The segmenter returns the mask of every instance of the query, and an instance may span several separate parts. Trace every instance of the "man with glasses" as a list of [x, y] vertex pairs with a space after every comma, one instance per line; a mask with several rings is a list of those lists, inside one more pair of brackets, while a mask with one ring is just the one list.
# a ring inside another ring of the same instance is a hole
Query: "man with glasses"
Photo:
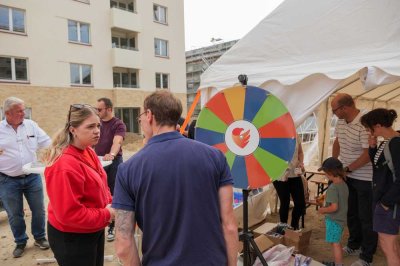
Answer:
[[332, 156], [341, 160], [347, 173], [347, 183], [349, 190], [347, 222], [348, 220], [349, 237], [347, 246], [344, 247], [343, 251], [345, 255], [359, 255], [359, 259], [351, 265], [354, 266], [365, 266], [372, 265], [373, 256], [376, 250], [377, 244], [377, 234], [373, 232], [372, 221], [372, 166], [370, 162], [368, 151], [369, 146], [368, 141], [369, 136], [367, 132], [360, 122], [362, 112], [356, 108], [354, 101], [350, 95], [341, 93], [334, 98], [331, 103], [332, 112], [339, 118], [335, 131], [336, 138], [333, 144]]
[[25, 113], [25, 108], [24, 101], [15, 97], [9, 97], [4, 102], [5, 119], [0, 122], [0, 162], [0, 196], [7, 214], [10, 226], [15, 240], [16, 246], [13, 252], [14, 258], [21, 257], [25, 249], [28, 239], [24, 217], [23, 196], [25, 196], [32, 213], [31, 231], [35, 240], [34, 245], [42, 249], [49, 249], [49, 244], [46, 239], [45, 224], [45, 212], [42, 180], [40, 175], [36, 174], [25, 174], [22, 169], [23, 165], [36, 161], [36, 153], [38, 149], [48, 147], [51, 143], [50, 137], [34, 122], [28, 119], [24, 119]]
[[[100, 139], [95, 148], [97, 155], [102, 156], [104, 161], [112, 161], [112, 164], [104, 168], [107, 174], [107, 181], [111, 194], [113, 194], [116, 175], [118, 167], [123, 161], [122, 154], [122, 143], [126, 133], [126, 127], [124, 123], [113, 115], [113, 106], [112, 101], [108, 98], [100, 98], [97, 102], [97, 108], [101, 122]], [[112, 222], [109, 227], [107, 237], [107, 241], [111, 242], [115, 239], [114, 230], [114, 222]]]
[[[175, 128], [182, 111], [181, 102], [169, 91], [161, 90], [150, 94], [144, 101], [144, 111], [139, 118], [142, 130], [148, 143], [131, 158], [119, 167], [117, 177], [112, 207], [116, 209], [116, 254], [125, 265], [237, 265], [238, 237], [237, 227], [232, 205], [233, 191], [232, 187], [233, 181], [225, 156], [217, 149], [184, 137]], [[143, 232], [142, 250], [144, 259], [140, 262], [134, 238], [136, 221]]]

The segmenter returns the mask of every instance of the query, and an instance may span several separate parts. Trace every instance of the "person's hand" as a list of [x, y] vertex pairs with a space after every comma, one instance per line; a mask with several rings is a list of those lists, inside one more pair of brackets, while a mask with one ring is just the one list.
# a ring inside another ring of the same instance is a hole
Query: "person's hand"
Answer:
[[110, 222], [115, 219], [115, 209], [111, 207], [111, 204], [109, 204], [105, 207], [109, 210], [110, 214]]
[[370, 147], [373, 148], [375, 148], [377, 145], [377, 137], [376, 137], [371, 134], [369, 134], [368, 142]]
[[111, 154], [105, 154], [103, 157], [103, 161], [110, 161], [114, 160], [115, 156]]
[[324, 209], [325, 208], [321, 207], [318, 209], [318, 213], [323, 214], [324, 214]]
[[0, 154], [1, 156], [4, 152], [4, 151], [1, 147], [0, 149]]

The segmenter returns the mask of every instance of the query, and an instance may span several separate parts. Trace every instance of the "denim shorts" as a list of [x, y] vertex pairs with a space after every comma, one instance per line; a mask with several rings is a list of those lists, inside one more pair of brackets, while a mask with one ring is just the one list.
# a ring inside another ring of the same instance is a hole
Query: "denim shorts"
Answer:
[[343, 226], [338, 223], [330, 218], [331, 217], [326, 216], [325, 218], [326, 232], [326, 242], [331, 243], [340, 243], [344, 229]]
[[393, 217], [394, 210], [390, 209], [386, 210], [382, 207], [380, 203], [377, 203], [374, 210], [373, 223], [373, 229], [375, 232], [388, 234], [392, 235], [396, 235], [399, 233], [400, 221], [400, 206], [397, 207], [397, 211], [395, 220]]

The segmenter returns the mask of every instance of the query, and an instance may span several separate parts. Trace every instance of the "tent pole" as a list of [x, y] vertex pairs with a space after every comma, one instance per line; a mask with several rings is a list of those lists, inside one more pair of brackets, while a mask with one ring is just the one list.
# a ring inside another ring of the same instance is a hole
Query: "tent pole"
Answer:
[[321, 104], [319, 109], [318, 112], [318, 133], [319, 131], [318, 138], [318, 147], [322, 147], [319, 150], [319, 163], [322, 163], [323, 159], [327, 153], [327, 146], [325, 143], [327, 129], [328, 111], [328, 106], [329, 98]]

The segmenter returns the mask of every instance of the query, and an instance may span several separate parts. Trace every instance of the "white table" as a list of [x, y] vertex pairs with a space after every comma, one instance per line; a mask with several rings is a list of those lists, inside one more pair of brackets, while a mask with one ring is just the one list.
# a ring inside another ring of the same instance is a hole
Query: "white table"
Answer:
[[[39, 162], [32, 162], [34, 163], [29, 163], [24, 165], [23, 168], [24, 173], [27, 174], [31, 174], [33, 173], [38, 174], [42, 174], [43, 176], [45, 169], [45, 165]], [[112, 161], [104, 161], [102, 156], [98, 156], [99, 159], [103, 167], [105, 167], [111, 165]]]

